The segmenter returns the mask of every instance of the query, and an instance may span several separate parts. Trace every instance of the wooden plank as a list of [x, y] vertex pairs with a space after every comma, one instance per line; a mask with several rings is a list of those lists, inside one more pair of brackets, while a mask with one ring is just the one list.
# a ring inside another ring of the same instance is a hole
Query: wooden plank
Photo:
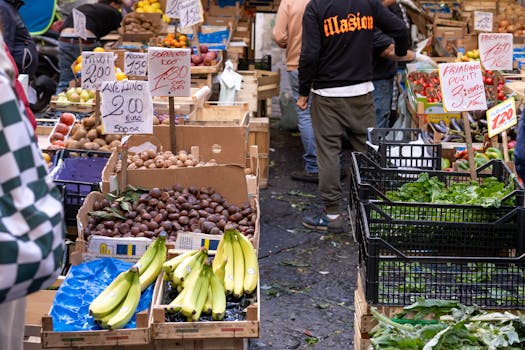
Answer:
[[217, 339], [193, 340], [159, 340], [155, 341], [155, 350], [172, 350], [174, 349], [179, 350], [248, 350], [248, 343], [247, 339], [229, 339], [219, 338]]

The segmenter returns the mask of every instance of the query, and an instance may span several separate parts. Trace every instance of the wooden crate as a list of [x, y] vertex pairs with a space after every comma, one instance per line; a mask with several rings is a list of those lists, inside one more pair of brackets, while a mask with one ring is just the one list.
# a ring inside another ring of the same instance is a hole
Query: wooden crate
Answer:
[[248, 102], [250, 109], [260, 117], [265, 117], [267, 114], [267, 101], [274, 96], [279, 96], [280, 90], [280, 72], [267, 71], [263, 70], [251, 70], [249, 71], [239, 71], [237, 72], [243, 76], [243, 82], [240, 91], [237, 92], [237, 100]]
[[267, 188], [269, 175], [269, 153], [270, 135], [269, 118], [252, 118], [249, 123], [248, 146], [256, 145], [258, 149], [258, 176], [259, 188]]
[[[209, 321], [187, 322], [165, 322], [165, 309], [167, 305], [163, 305], [161, 300], [165, 283], [163, 280], [163, 271], [157, 282], [153, 299], [153, 308], [150, 319], [152, 344], [155, 344], [155, 349], [216, 350], [243, 350], [247, 349], [247, 338], [258, 338], [260, 334], [260, 313], [259, 306], [257, 302], [250, 305], [246, 308], [246, 320], [240, 321]], [[260, 300], [259, 287], [257, 289], [257, 300]]]

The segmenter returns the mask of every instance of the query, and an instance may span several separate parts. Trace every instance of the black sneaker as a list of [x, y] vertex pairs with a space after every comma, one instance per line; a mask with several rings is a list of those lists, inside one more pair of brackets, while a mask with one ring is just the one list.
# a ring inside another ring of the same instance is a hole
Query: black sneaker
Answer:
[[303, 226], [313, 230], [326, 231], [332, 233], [342, 233], [348, 231], [345, 221], [344, 216], [340, 215], [335, 219], [331, 220], [325, 214], [320, 215], [304, 216], [302, 222]]
[[318, 178], [318, 173], [311, 173], [307, 172], [304, 170], [300, 171], [295, 171], [291, 173], [291, 178], [294, 180], [312, 183], [318, 183], [319, 177]]

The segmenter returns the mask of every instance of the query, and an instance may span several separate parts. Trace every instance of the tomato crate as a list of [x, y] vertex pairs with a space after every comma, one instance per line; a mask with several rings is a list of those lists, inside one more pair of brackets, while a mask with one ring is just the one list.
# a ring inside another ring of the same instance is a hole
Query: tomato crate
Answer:
[[61, 149], [55, 158], [53, 175], [54, 184], [62, 188], [66, 225], [76, 227], [76, 216], [85, 198], [90, 192], [99, 190], [102, 177], [102, 171], [106, 164], [112, 152], [84, 150]]
[[380, 128], [372, 128], [368, 130], [367, 155], [383, 167], [414, 168], [420, 169], [441, 170], [441, 162], [442, 148], [440, 144], [436, 144], [426, 143], [421, 136], [422, 134], [419, 129], [402, 129]]

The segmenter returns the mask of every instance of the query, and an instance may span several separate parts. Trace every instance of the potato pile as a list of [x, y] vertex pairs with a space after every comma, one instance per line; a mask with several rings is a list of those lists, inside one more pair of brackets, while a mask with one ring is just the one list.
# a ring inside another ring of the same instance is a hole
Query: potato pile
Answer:
[[147, 16], [142, 13], [132, 12], [125, 17], [122, 22], [121, 26], [118, 30], [120, 34], [126, 33], [131, 34], [151, 34], [155, 37], [162, 29], [162, 24], [161, 20], [156, 23]]
[[111, 151], [111, 149], [116, 148], [120, 146], [121, 135], [106, 135], [102, 134], [102, 125], [96, 125], [96, 120], [93, 114], [92, 116], [83, 118], [81, 122], [74, 125], [69, 138], [64, 141], [64, 147], [70, 149], [81, 149], [99, 151]]
[[[170, 151], [161, 152], [157, 153], [154, 149], [149, 149], [136, 154], [128, 155], [127, 164], [127, 169], [155, 169], [164, 168], [173, 169], [183, 167], [193, 167], [214, 165], [218, 164], [213, 159], [207, 162], [200, 161], [194, 158], [193, 154], [188, 154], [184, 149], [175, 154]], [[117, 171], [120, 171], [121, 167], [120, 160], [117, 164]]]
[[213, 234], [223, 234], [226, 225], [231, 225], [250, 238], [254, 236], [257, 217], [256, 210], [250, 207], [248, 203], [237, 205], [230, 203], [220, 194], [210, 187], [187, 186], [187, 188], [177, 184], [171, 188], [153, 188], [147, 192], [129, 191], [122, 194], [119, 198], [107, 197], [93, 203], [93, 211], [88, 213], [89, 217], [88, 222], [84, 230], [84, 235], [86, 240], [92, 235], [99, 235], [111, 237], [142, 237], [153, 238], [165, 230], [170, 241], [176, 240], [177, 234], [183, 232], [191, 232]]

